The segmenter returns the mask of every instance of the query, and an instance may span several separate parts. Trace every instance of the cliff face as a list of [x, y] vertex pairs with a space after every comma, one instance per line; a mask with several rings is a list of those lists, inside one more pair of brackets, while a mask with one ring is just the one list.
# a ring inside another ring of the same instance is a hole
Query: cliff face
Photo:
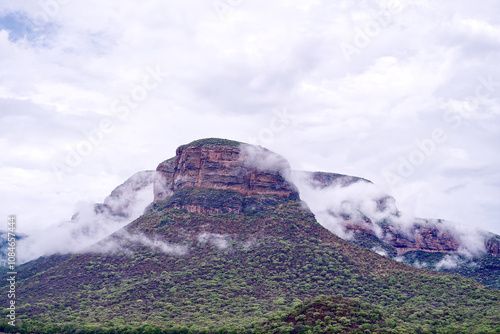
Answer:
[[488, 253], [494, 255], [500, 255], [500, 237], [498, 236], [492, 236], [491, 238], [486, 241], [486, 248]]
[[[176, 156], [160, 164], [157, 169], [158, 176], [155, 182], [154, 201], [156, 202], [169, 198], [173, 199], [169, 205], [173, 208], [182, 208], [190, 212], [212, 214], [229, 212], [240, 213], [255, 204], [246, 204], [249, 200], [239, 196], [234, 196], [230, 199], [225, 199], [223, 204], [214, 206], [214, 198], [204, 195], [200, 198], [194, 198], [188, 203], [182, 203], [173, 195], [179, 189], [209, 189], [234, 191], [244, 196], [257, 195], [276, 195], [280, 197], [298, 198], [298, 193], [294, 185], [286, 181], [284, 177], [290, 173], [289, 165], [285, 159], [271, 151], [231, 141], [208, 139], [181, 146], [176, 150]], [[397, 221], [398, 211], [393, 197], [379, 193], [371, 198], [369, 194], [361, 193], [359, 203], [347, 203], [353, 199], [342, 201], [341, 208], [348, 207], [348, 211], [336, 210], [328, 212], [342, 222], [344, 232], [363, 237], [375, 238], [392, 247], [398, 256], [413, 251], [454, 254], [463, 246], [454, 234], [439, 220], [416, 219], [412, 225], [404, 227], [390, 221]], [[293, 171], [294, 181], [307, 179], [307, 184], [316, 191], [332, 189], [346, 189], [352, 186], [360, 186], [367, 187], [374, 186], [370, 181], [362, 178], [333, 173]], [[485, 239], [485, 249], [489, 254], [496, 255], [500, 254], [500, 241], [496, 239]], [[366, 212], [366, 207], [371, 207], [373, 212]]]
[[203, 141], [198, 141], [190, 144], [181, 146], [177, 149], [175, 157], [160, 164], [157, 168], [159, 176], [155, 182], [154, 202], [168, 198], [176, 191], [184, 188], [228, 190], [237, 192], [245, 196], [252, 195], [273, 195], [290, 198], [298, 198], [298, 193], [294, 185], [286, 181], [285, 177], [291, 172], [287, 161], [280, 156], [270, 151], [249, 145], [236, 145], [232, 142], [215, 144]]
[[[460, 244], [450, 232], [432, 225], [426, 226], [416, 224], [409, 229], [403, 230], [401, 227], [387, 224], [381, 226], [381, 235], [380, 239], [384, 242], [394, 247], [399, 256], [411, 251], [422, 251], [432, 253], [447, 253], [452, 254], [458, 251]], [[347, 221], [345, 225], [345, 231], [354, 233], [359, 236], [372, 237], [379, 238], [375, 232], [372, 224], [369, 220], [363, 224], [355, 223], [351, 221]]]
[[440, 229], [435, 226], [428, 226], [414, 225], [408, 233], [402, 233], [392, 226], [388, 226], [384, 228], [384, 240], [395, 247], [399, 255], [404, 254], [410, 251], [422, 251], [434, 253], [438, 252], [443, 253], [453, 253], [457, 252], [460, 245], [450, 232]]

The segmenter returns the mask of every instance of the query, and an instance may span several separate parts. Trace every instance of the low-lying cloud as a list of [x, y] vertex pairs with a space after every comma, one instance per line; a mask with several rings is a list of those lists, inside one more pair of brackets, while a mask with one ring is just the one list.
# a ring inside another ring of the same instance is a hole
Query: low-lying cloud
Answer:
[[229, 240], [230, 240], [229, 236], [225, 235], [218, 234], [212, 233], [204, 232], [200, 234], [197, 237], [198, 242], [202, 243], [203, 244], [208, 244], [212, 245], [221, 250], [225, 249], [229, 247]]
[[[357, 182], [352, 182], [352, 177], [348, 176], [340, 176], [327, 185], [321, 184], [312, 178], [312, 173], [294, 171], [291, 178], [300, 191], [301, 199], [305, 201], [311, 210], [316, 216], [318, 222], [334, 233], [345, 239], [349, 239], [353, 236], [344, 230], [346, 218], [359, 224], [365, 224], [365, 217], [375, 222], [381, 221], [388, 218], [399, 220], [400, 224], [408, 220], [409, 217], [397, 216], [398, 211], [392, 198], [380, 190], [373, 184], [360, 178]], [[372, 229], [380, 238], [382, 232], [379, 226], [372, 224]], [[349, 182], [344, 181], [349, 178]]]
[[82, 252], [105, 253], [118, 253], [122, 252], [128, 254], [134, 253], [130, 246], [133, 245], [138, 245], [145, 246], [153, 250], [160, 251], [167, 254], [176, 255], [186, 255], [189, 251], [189, 246], [170, 243], [161, 240], [157, 237], [150, 238], [141, 233], [137, 234], [131, 234], [124, 230], [120, 230], [111, 237], [101, 241], [89, 248], [82, 250]]
[[[381, 239], [383, 238], [381, 226], [377, 223], [390, 223], [403, 233], [408, 233], [409, 238], [412, 238], [409, 230], [417, 224], [427, 227], [437, 227], [439, 231], [449, 233], [460, 245], [457, 254], [469, 258], [485, 253], [485, 243], [488, 233], [471, 226], [439, 219], [422, 219], [401, 211], [397, 208], [394, 198], [386, 194], [376, 185], [364, 179], [354, 179], [350, 176], [345, 176], [332, 174], [330, 179], [324, 178], [322, 182], [313, 177], [313, 173], [293, 171], [291, 179], [299, 189], [301, 198], [315, 215], [319, 223], [332, 232], [344, 239], [351, 240], [354, 236], [352, 231], [346, 231], [345, 226], [352, 223], [372, 231]], [[444, 267], [450, 265], [452, 259], [448, 258], [439, 266]], [[377, 248], [373, 250], [382, 255], [387, 256], [385, 250]]]
[[383, 256], [387, 257], [388, 255], [387, 251], [382, 248], [383, 247], [378, 246], [377, 247], [373, 247], [371, 250], [376, 253], [382, 256]]
[[76, 213], [70, 221], [56, 224], [38, 233], [30, 235], [18, 242], [18, 260], [20, 264], [24, 263], [42, 256], [46, 256], [57, 253], [75, 253], [87, 248], [122, 228], [140, 216], [146, 207], [153, 199], [153, 182], [154, 172], [140, 172], [128, 179], [125, 183], [118, 187], [105, 199], [104, 204], [98, 204], [86, 202], [79, 202], [76, 206]]
[[256, 168], [262, 171], [280, 171], [284, 173], [283, 177], [288, 178], [290, 171], [290, 166], [287, 160], [278, 154], [271, 151], [260, 146], [244, 144], [240, 146], [240, 153], [244, 162], [247, 166]]
[[458, 255], [445, 255], [439, 262], [435, 264], [435, 268], [436, 270], [447, 269], [451, 269], [455, 268], [463, 262]]

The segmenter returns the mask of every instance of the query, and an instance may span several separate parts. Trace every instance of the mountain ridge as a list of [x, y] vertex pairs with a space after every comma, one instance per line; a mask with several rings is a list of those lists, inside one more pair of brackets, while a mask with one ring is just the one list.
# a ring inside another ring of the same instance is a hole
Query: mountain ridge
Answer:
[[[172, 196], [175, 190], [192, 187], [234, 190], [243, 195], [258, 191], [299, 198], [297, 184], [302, 198], [312, 191], [341, 202], [338, 206], [314, 207], [314, 202], [325, 200], [316, 198], [305, 198], [306, 204], [312, 209], [320, 223], [345, 239], [383, 255], [415, 266], [461, 274], [494, 288], [500, 289], [499, 267], [500, 237], [490, 233], [484, 233], [476, 236], [480, 250], [469, 250], [453, 229], [453, 223], [438, 219], [414, 219], [404, 224], [399, 223], [401, 212], [397, 209], [394, 197], [373, 190], [376, 186], [367, 179], [335, 173], [292, 171], [284, 158], [266, 149], [224, 139], [206, 138], [182, 145], [175, 151], [177, 155], [159, 164], [156, 171], [138, 172], [114, 190], [102, 203], [94, 204], [94, 219], [124, 221], [119, 227], [130, 221], [131, 209], [136, 206], [135, 194], [154, 184], [153, 204]], [[184, 209], [199, 213], [241, 212], [244, 204], [241, 196], [233, 196], [230, 205], [207, 209], [203, 203], [193, 203]], [[357, 198], [342, 198], [342, 192], [360, 186], [365, 187], [356, 193]], [[88, 223], [80, 227], [99, 236], [101, 231]], [[258, 164], [243, 162], [248, 159], [257, 160], [264, 167], [262, 171], [257, 171]], [[72, 217], [73, 229], [78, 228], [79, 212]], [[172, 207], [180, 208], [180, 203], [171, 202]], [[71, 234], [79, 233], [76, 229]]]
[[[266, 327], [270, 331], [309, 332], [355, 331], [395, 332], [494, 332], [499, 318], [500, 292], [487, 288], [475, 281], [409, 266], [342, 239], [318, 222], [319, 215], [310, 210], [311, 202], [305, 203], [290, 180], [293, 174], [278, 155], [254, 146], [248, 154], [232, 151], [237, 145], [227, 146], [222, 141], [210, 139], [178, 148], [171, 181], [164, 175], [149, 180], [149, 190], [155, 182], [154, 199], [141, 216], [90, 247], [72, 254], [56, 254], [29, 262], [20, 267], [18, 276], [19, 318], [22, 333], [151, 333], [161, 331], [176, 333], [262, 333]], [[318, 178], [348, 187], [358, 182], [345, 182], [337, 175]], [[331, 297], [311, 303], [311, 299], [325, 294]], [[221, 164], [232, 170], [222, 173], [216, 171]], [[212, 170], [207, 168], [202, 157], [208, 158], [208, 166], [217, 166]], [[0, 322], [0, 329], [12, 330]], [[256, 156], [259, 163], [246, 160]], [[200, 145], [207, 145], [207, 150], [200, 149]], [[292, 307], [299, 307], [299, 314]]]

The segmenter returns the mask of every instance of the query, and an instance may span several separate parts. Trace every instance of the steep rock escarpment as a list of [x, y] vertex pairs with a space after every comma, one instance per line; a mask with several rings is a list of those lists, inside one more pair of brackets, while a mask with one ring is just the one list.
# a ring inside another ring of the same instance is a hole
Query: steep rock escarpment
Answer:
[[[113, 191], [103, 204], [96, 205], [96, 210], [109, 212], [114, 215], [128, 216], [129, 202], [135, 198], [129, 195], [154, 181], [154, 203], [168, 199], [168, 207], [201, 214], [240, 213], [250, 210], [260, 210], [264, 206], [275, 202], [274, 197], [295, 199], [299, 197], [296, 187], [285, 179], [290, 172], [288, 162], [282, 157], [265, 149], [232, 141], [211, 138], [196, 141], [179, 147], [176, 152], [176, 156], [158, 164], [156, 176], [151, 172], [139, 173]], [[364, 201], [371, 201], [370, 205], [379, 213], [385, 213], [387, 217], [382, 221], [373, 219], [368, 212], [362, 210], [363, 205], [348, 203], [347, 207], [355, 211], [331, 211], [332, 215], [341, 220], [345, 232], [350, 233], [356, 238], [361, 237], [377, 239], [386, 244], [392, 246], [397, 255], [415, 251], [455, 254], [462, 245], [452, 231], [448, 230], [441, 220], [416, 219], [412, 225], [404, 227], [391, 222], [398, 213], [393, 197], [383, 194], [370, 198], [365, 194], [360, 194]], [[373, 185], [370, 181], [362, 178], [335, 173], [294, 171], [294, 178], [305, 178], [312, 188], [319, 191], [330, 188], [343, 189], [362, 184], [369, 186]], [[500, 255], [500, 239], [494, 236], [485, 238], [485, 249], [488, 254]]]
[[492, 235], [486, 242], [486, 248], [488, 253], [492, 255], [500, 255], [500, 236]]
[[384, 233], [384, 240], [395, 247], [399, 255], [404, 254], [410, 251], [423, 251], [433, 253], [437, 252], [442, 253], [454, 253], [458, 251], [460, 244], [449, 231], [437, 228], [436, 226], [429, 226], [415, 225], [406, 233], [401, 233], [399, 229], [392, 226], [388, 226], [383, 229]]
[[[231, 141], [212, 139], [206, 139], [181, 146], [177, 149], [175, 157], [161, 163], [157, 168], [158, 175], [154, 188], [154, 202], [165, 200], [181, 189], [206, 189], [232, 191], [244, 196], [261, 195], [277, 196], [292, 199], [299, 199], [298, 192], [294, 185], [290, 183], [285, 179], [290, 172], [289, 164], [284, 158], [272, 152], [262, 148]], [[206, 212], [207, 208], [194, 203], [183, 203], [184, 207], [191, 212]], [[244, 207], [241, 205], [236, 208], [231, 209], [230, 212], [240, 211]], [[182, 206], [178, 202], [177, 207]]]
[[[422, 251], [432, 253], [455, 253], [458, 251], [460, 244], [452, 234], [452, 233], [442, 228], [441, 229], [434, 225], [415, 224], [410, 229], [404, 229], [398, 226], [388, 224], [380, 225], [381, 231], [381, 240], [386, 243], [394, 247], [398, 255], [401, 255], [411, 251]], [[345, 226], [345, 231], [354, 233], [360, 236], [379, 238], [375, 232], [373, 227], [371, 221], [367, 220], [364, 224], [361, 224], [348, 221]]]

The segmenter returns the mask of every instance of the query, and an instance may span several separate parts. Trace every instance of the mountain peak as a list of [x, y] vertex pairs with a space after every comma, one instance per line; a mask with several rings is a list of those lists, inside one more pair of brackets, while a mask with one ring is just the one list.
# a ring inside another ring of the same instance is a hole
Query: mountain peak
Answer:
[[208, 138], [195, 141], [177, 148], [176, 156], [161, 163], [157, 166], [158, 177], [155, 183], [154, 198], [155, 202], [167, 199], [172, 196], [175, 192], [184, 188], [225, 190], [237, 192], [245, 196], [252, 195], [270, 195], [294, 199], [299, 198], [297, 189], [288, 179], [290, 175], [290, 165], [284, 158], [277, 154], [261, 147], [224, 139]]

